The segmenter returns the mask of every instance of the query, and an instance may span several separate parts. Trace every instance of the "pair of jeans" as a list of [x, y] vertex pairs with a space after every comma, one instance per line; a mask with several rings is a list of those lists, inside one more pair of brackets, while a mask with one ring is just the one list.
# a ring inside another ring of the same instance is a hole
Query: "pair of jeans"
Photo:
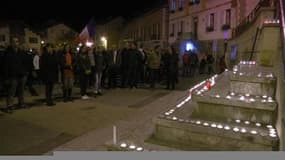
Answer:
[[102, 92], [102, 83], [101, 85], [102, 81], [102, 73], [98, 72], [96, 74], [95, 91], [95, 92], [100, 93], [98, 92]]
[[87, 75], [84, 73], [80, 73], [80, 91], [81, 89], [80, 93], [81, 91], [81, 96], [83, 96], [87, 94], [87, 90], [88, 80], [88, 75]]

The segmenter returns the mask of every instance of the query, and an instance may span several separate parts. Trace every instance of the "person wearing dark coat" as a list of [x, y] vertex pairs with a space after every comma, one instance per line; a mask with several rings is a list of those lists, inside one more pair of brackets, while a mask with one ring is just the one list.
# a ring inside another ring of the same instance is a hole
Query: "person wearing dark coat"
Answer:
[[47, 105], [50, 106], [54, 106], [55, 104], [53, 101], [52, 95], [54, 87], [54, 85], [57, 81], [58, 80], [59, 64], [58, 57], [53, 49], [51, 45], [48, 45], [43, 48], [43, 52], [40, 63], [40, 71], [42, 79], [45, 85], [46, 101]]
[[176, 77], [178, 70], [179, 57], [177, 53], [175, 52], [174, 48], [170, 47], [168, 49], [168, 53], [165, 54], [167, 54], [166, 59], [167, 57], [166, 61], [167, 73], [167, 89], [169, 89], [174, 90], [175, 88], [176, 81]]
[[195, 76], [197, 70], [197, 66], [199, 61], [198, 56], [195, 52], [192, 52], [190, 55], [190, 76], [193, 77]]
[[129, 69], [129, 55], [130, 51], [129, 53], [130, 50], [129, 45], [128, 47], [123, 49], [121, 53], [121, 68], [122, 82], [121, 87], [123, 88], [127, 87], [126, 86], [129, 82], [128, 78], [129, 76], [128, 77]]
[[33, 56], [34, 58], [33, 50], [27, 51], [27, 49], [24, 53], [24, 63], [25, 77], [25, 81], [28, 87], [28, 89], [31, 95], [34, 96], [38, 96], [38, 94], [35, 89], [34, 90], [33, 84], [35, 81], [35, 77], [33, 75], [34, 68], [33, 63]]
[[88, 54], [88, 50], [86, 46], [83, 46], [79, 53], [79, 55], [77, 61], [79, 76], [81, 95], [83, 100], [86, 100], [90, 98], [88, 96], [87, 93], [88, 79], [92, 72], [90, 59], [89, 58]]
[[13, 42], [13, 46], [8, 47], [3, 59], [3, 73], [6, 84], [7, 94], [6, 102], [7, 106], [3, 111], [8, 113], [12, 113], [13, 111], [13, 97], [15, 96], [18, 86], [17, 98], [18, 96], [18, 105], [21, 107], [25, 107], [24, 104], [24, 77], [25, 73], [24, 68], [24, 57], [22, 51], [19, 47], [19, 42], [15, 40]]
[[145, 52], [142, 47], [138, 49], [139, 53], [139, 57], [138, 70], [138, 81], [143, 84], [145, 83], [145, 68], [146, 60], [146, 56]]
[[108, 63], [109, 63], [108, 80], [108, 87], [111, 88], [116, 88], [118, 86], [117, 81], [118, 72], [120, 64], [120, 52], [117, 50], [113, 50], [109, 52], [109, 58]]
[[0, 76], [1, 74], [0, 79], [0, 96], [3, 96], [5, 94], [4, 91], [4, 69], [3, 71], [4, 67], [3, 65], [4, 63], [4, 59], [6, 48], [5, 48], [1, 46], [0, 47]]
[[137, 84], [138, 82], [138, 72], [137, 74], [138, 70], [140, 61], [140, 54], [141, 54], [138, 49], [136, 43], [132, 43], [131, 46], [131, 48], [129, 52], [129, 75], [128, 73], [129, 77], [129, 82], [130, 88], [138, 88]]
[[95, 53], [95, 74], [96, 72], [95, 77], [96, 77], [95, 84], [95, 94], [100, 95], [102, 95], [102, 81], [105, 81], [102, 78], [102, 76], [106, 66], [106, 59], [105, 59], [107, 55], [104, 54], [107, 54], [106, 51], [99, 49], [100, 50]]
[[64, 48], [64, 52], [60, 60], [60, 64], [63, 75], [63, 96], [64, 102], [72, 101], [72, 90], [74, 82], [74, 60], [73, 55], [71, 52], [70, 46], [65, 46]]

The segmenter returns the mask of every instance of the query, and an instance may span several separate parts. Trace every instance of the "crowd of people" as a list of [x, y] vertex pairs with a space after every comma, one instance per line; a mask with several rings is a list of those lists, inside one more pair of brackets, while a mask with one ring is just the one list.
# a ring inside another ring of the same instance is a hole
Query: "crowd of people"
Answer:
[[141, 48], [134, 42], [130, 43], [124, 48], [120, 50], [106, 50], [100, 47], [91, 47], [83, 46], [77, 51], [73, 51], [69, 45], [59, 48], [47, 43], [42, 49], [41, 55], [34, 51], [27, 50], [19, 45], [18, 41], [14, 41], [12, 45], [1, 51], [0, 55], [1, 81], [5, 93], [6, 101], [6, 107], [0, 110], [11, 113], [15, 107], [13, 100], [15, 96], [19, 99], [17, 107], [23, 108], [27, 107], [24, 100], [24, 91], [26, 86], [34, 97], [39, 95], [33, 86], [34, 84], [45, 85], [45, 101], [48, 106], [55, 106], [53, 95], [54, 87], [59, 81], [62, 85], [63, 102], [73, 101], [72, 96], [72, 91], [75, 85], [79, 85], [82, 100], [90, 99], [87, 93], [87, 88], [92, 88], [95, 95], [102, 95], [102, 88], [114, 88], [118, 87], [125, 88], [137, 88], [149, 84], [151, 88], [155, 88], [156, 84], [163, 80], [167, 80], [167, 89], [175, 89], [178, 77], [178, 72], [179, 56], [171, 46], [163, 54], [168, 56], [162, 56], [162, 50], [159, 45], [151, 49], [146, 51]]
[[[14, 41], [12, 45], [8, 47], [0, 53], [1, 82], [6, 96], [6, 107], [1, 109], [4, 112], [12, 113], [14, 108], [13, 98], [16, 96], [18, 99], [18, 107], [23, 108], [27, 107], [24, 100], [24, 91], [26, 86], [33, 97], [39, 95], [32, 85], [36, 84], [45, 86], [45, 101], [48, 106], [55, 106], [53, 95], [54, 85], [60, 83], [62, 86], [62, 96], [64, 102], [73, 102], [72, 98], [74, 85], [77, 85], [80, 89], [81, 98], [84, 100], [89, 99], [87, 92], [87, 88], [92, 88], [94, 94], [99, 96], [103, 94], [102, 90], [106, 88], [110, 89], [118, 87], [125, 88], [131, 88], [148, 87], [154, 89], [158, 83], [165, 82], [165, 89], [174, 90], [178, 82], [180, 57], [172, 45], [166, 49], [162, 49], [159, 45], [149, 49], [144, 49], [140, 47], [134, 42], [128, 43], [125, 48], [116, 50], [106, 50], [101, 47], [88, 47], [84, 45], [80, 47], [77, 51], [72, 50], [71, 46], [67, 45], [60, 48], [54, 46], [50, 44], [46, 44], [42, 49], [41, 54], [34, 51], [27, 50], [19, 45], [18, 41]], [[183, 60], [183, 76], [194, 76], [200, 62], [200, 73], [202, 73], [203, 64], [207, 64], [209, 73], [213, 72], [212, 66], [214, 57], [208, 56], [199, 60], [197, 53], [187, 53], [182, 56]]]

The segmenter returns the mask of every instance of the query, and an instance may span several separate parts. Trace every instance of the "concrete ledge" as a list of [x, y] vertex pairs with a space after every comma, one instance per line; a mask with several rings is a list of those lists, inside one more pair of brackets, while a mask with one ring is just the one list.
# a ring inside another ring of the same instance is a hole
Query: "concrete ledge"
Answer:
[[272, 84], [276, 84], [276, 78], [272, 77], [273, 78], [260, 77], [260, 78], [256, 76], [245, 76], [247, 75], [242, 76], [233, 74], [232, 73], [229, 77], [231, 81], [238, 81], [242, 82], [255, 83], [259, 83]]
[[201, 97], [202, 96], [193, 95], [193, 100], [197, 102], [199, 107], [197, 107], [191, 116], [193, 118], [201, 118], [216, 121], [220, 121], [224, 122], [228, 120], [229, 119], [238, 119], [269, 124], [275, 124], [277, 115], [277, 104], [275, 103], [265, 103], [257, 102], [249, 103], [241, 101], [236, 100], [236, 101], [222, 98], [218, 99], [214, 97], [205, 96]]
[[[194, 94], [193, 95], [193, 100], [197, 102], [198, 104], [201, 103], [209, 103], [214, 105], [224, 105], [229, 107], [233, 107], [249, 109], [258, 110], [264, 110], [273, 112], [276, 111], [277, 105], [277, 103], [275, 102], [270, 103], [254, 102], [246, 102], [238, 100], [235, 100], [231, 99], [231, 100], [224, 98], [219, 98], [208, 96], [207, 95], [201, 96]], [[218, 107], [220, 106], [216, 106]]]

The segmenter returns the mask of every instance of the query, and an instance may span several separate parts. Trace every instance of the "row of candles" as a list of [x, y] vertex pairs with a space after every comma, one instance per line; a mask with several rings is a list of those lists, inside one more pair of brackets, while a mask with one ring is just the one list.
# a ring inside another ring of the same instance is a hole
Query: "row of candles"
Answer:
[[205, 91], [210, 89], [211, 88], [216, 84], [216, 80], [218, 77], [218, 75], [214, 75], [214, 76], [207, 80], [203, 81], [200, 83], [196, 85], [189, 90], [189, 95], [181, 102], [175, 106], [176, 107], [166, 112], [165, 111], [165, 115], [170, 115], [174, 113], [176, 109], [179, 109], [180, 108], [192, 99], [192, 92], [197, 89], [202, 87], [203, 85]]
[[120, 142], [120, 148], [127, 149], [125, 150], [138, 151], [139, 152], [144, 151], [144, 148], [142, 147], [137, 146], [134, 144], [127, 144], [126, 142], [122, 142], [121, 144]]
[[[258, 101], [256, 100], [260, 100], [261, 103], [275, 103], [275, 102], [272, 97], [266, 96], [268, 95], [259, 96], [255, 96], [255, 98], [251, 95], [248, 93], [244, 95], [241, 94], [237, 95], [235, 94], [237, 93], [231, 92], [231, 93], [223, 98], [231, 100], [234, 99], [245, 102], [249, 103], [253, 103]], [[202, 90], [196, 92], [197, 95], [203, 96], [203, 94], [202, 94], [205, 90], [202, 89]], [[212, 95], [210, 96], [218, 99], [219, 99], [222, 97], [218, 94], [214, 95]]]
[[[242, 72], [241, 69], [239, 71], [239, 67], [240, 69], [243, 65], [249, 65], [250, 69], [253, 64], [255, 67], [256, 63], [255, 61], [240, 61], [239, 65], [235, 65], [233, 68], [233, 73], [234, 75], [245, 76], [253, 76], [251, 75], [255, 72], [251, 72], [252, 71], [251, 70], [247, 70], [246, 72]], [[266, 73], [258, 72], [260, 73], [256, 74], [256, 77], [261, 78], [265, 77], [266, 78], [274, 78], [274, 74], [272, 73]], [[247, 71], [251, 71], [250, 72], [249, 72]]]
[[[167, 117], [162, 116], [159, 118], [165, 118], [171, 120], [180, 122], [189, 123], [206, 127], [221, 129], [223, 129], [227, 131], [229, 131], [231, 130], [236, 133], [240, 132], [246, 134], [244, 133], [249, 133], [253, 135], [258, 135], [258, 134], [262, 136], [268, 136], [274, 138], [278, 137], [277, 136], [276, 128], [275, 130], [272, 125], [264, 125], [264, 126], [260, 123], [253, 122], [247, 121], [243, 121], [243, 123], [247, 125], [254, 124], [256, 128], [257, 127], [262, 127], [267, 128], [268, 131], [260, 131], [260, 134], [257, 130], [251, 129], [251, 130], [241, 126], [223, 124], [219, 123], [206, 121], [198, 120], [188, 120], [180, 119], [176, 117], [167, 116]], [[242, 122], [242, 121], [237, 119], [237, 120], [234, 121], [238, 124], [241, 124]]]

